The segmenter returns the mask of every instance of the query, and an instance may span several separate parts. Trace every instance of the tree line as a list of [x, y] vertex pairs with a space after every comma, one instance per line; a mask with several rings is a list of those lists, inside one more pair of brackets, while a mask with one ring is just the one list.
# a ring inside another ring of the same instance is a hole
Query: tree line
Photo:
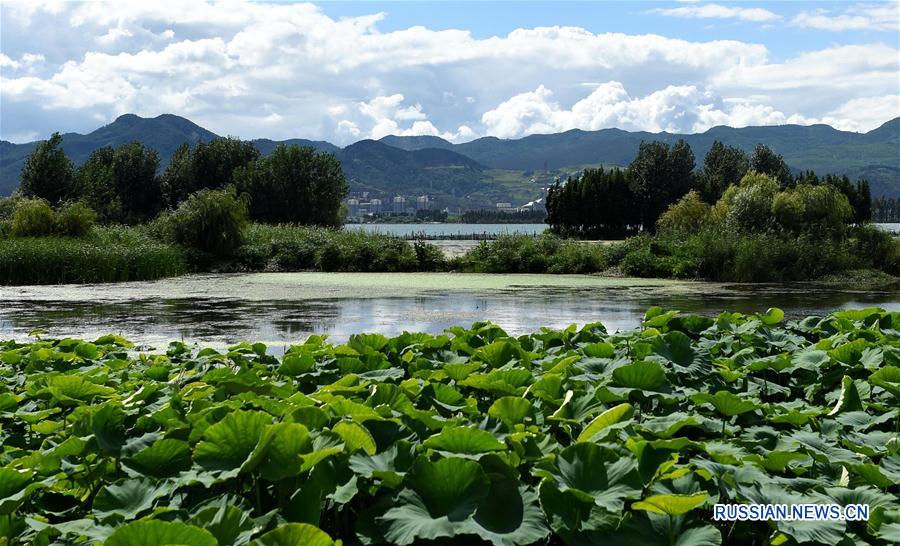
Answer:
[[341, 224], [341, 203], [349, 188], [339, 161], [332, 153], [318, 153], [313, 148], [280, 144], [270, 155], [263, 157], [253, 143], [230, 137], [179, 147], [161, 174], [159, 153], [137, 142], [114, 147], [106, 146], [93, 151], [85, 163], [76, 168], [61, 147], [62, 137], [56, 132], [50, 138], [40, 143], [25, 162], [18, 192], [22, 197], [43, 199], [56, 208], [69, 201], [84, 203], [96, 212], [98, 219], [105, 223], [139, 224], [151, 220], [164, 211], [176, 209], [192, 195], [202, 191], [231, 187], [246, 200], [250, 219], [266, 223], [293, 223], [307, 225], [336, 226]]
[[699, 199], [710, 205], [719, 201], [729, 188], [737, 185], [748, 173], [764, 175], [773, 180], [784, 190], [801, 186], [827, 186], [845, 196], [852, 210], [849, 220], [854, 223], [869, 222], [872, 217], [872, 201], [868, 182], [862, 179], [853, 184], [847, 176], [827, 175], [821, 178], [811, 171], [793, 175], [782, 156], [760, 143], [751, 155], [736, 147], [715, 141], [705, 157], [701, 170], [697, 171], [694, 153], [686, 141], [680, 140], [673, 145], [656, 141], [642, 142], [635, 158], [626, 168], [607, 168], [587, 169], [579, 176], [556, 182], [549, 190], [547, 200], [547, 221], [553, 231], [561, 235], [584, 238], [619, 238], [638, 231], [655, 232], [658, 220], [667, 209], [691, 192], [696, 192]]
[[900, 222], [900, 199], [893, 197], [881, 197], [873, 200], [872, 207], [873, 220], [877, 222], [890, 223]]

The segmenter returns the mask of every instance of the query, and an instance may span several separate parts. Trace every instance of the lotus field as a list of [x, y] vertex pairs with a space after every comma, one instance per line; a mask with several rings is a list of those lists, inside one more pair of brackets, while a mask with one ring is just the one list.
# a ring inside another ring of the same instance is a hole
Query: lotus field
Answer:
[[[794, 321], [775, 308], [759, 315], [723, 314], [713, 319], [652, 308], [638, 330], [611, 334], [599, 323], [514, 337], [488, 322], [447, 330], [444, 334], [356, 335], [336, 346], [315, 335], [276, 358], [261, 344], [240, 344], [223, 352], [172, 343], [164, 354], [143, 353], [123, 339], [111, 335], [89, 342], [72, 339], [0, 343], [0, 538], [1, 544], [144, 546], [325, 546], [333, 544], [601, 544], [605, 545], [826, 544], [888, 544], [900, 542], [900, 316], [875, 309], [846, 311]], [[868, 522], [713, 521], [714, 503], [857, 503], [871, 506]]]

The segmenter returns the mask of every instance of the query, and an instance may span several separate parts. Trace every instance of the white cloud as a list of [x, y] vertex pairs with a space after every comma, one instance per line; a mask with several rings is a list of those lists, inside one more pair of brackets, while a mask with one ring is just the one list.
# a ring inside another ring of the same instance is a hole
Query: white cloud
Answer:
[[[0, 55], [3, 76], [0, 85], [4, 101], [2, 135], [38, 130], [43, 135], [55, 130], [89, 130], [127, 111], [150, 117], [168, 112], [186, 116], [216, 132], [246, 137], [327, 139], [342, 144], [388, 134], [437, 135], [457, 141], [484, 135], [520, 135], [536, 132], [613, 126], [649, 130], [700, 130], [713, 124], [750, 124], [829, 119], [842, 126], [866, 128], [900, 114], [883, 100], [875, 111], [844, 108], [854, 100], [894, 96], [900, 92], [900, 54], [895, 44], [838, 45], [774, 61], [765, 45], [734, 40], [689, 41], [652, 34], [593, 33], [583, 28], [560, 26], [516, 29], [503, 36], [476, 37], [466, 30], [433, 30], [419, 26], [383, 33], [378, 27], [385, 13], [334, 19], [312, 4], [175, 2], [157, 3], [4, 3], [4, 53]], [[750, 7], [692, 3], [672, 8], [701, 17], [769, 21], [773, 18]], [[602, 82], [585, 91], [584, 82]]]
[[516, 95], [483, 115], [482, 120], [490, 134], [503, 138], [516, 138], [527, 134], [560, 132], [570, 129], [595, 130], [614, 127], [629, 130], [665, 131], [682, 133], [703, 131], [715, 125], [745, 126], [785, 123], [788, 117], [770, 107], [745, 102], [729, 105], [708, 91], [703, 91], [694, 86], [670, 86], [641, 97], [630, 97], [621, 82], [611, 81], [597, 86], [589, 95], [573, 104], [571, 108], [565, 108], [553, 99], [553, 92], [541, 85], [534, 91]]
[[667, 16], [692, 19], [697, 18], [732, 19], [753, 22], [772, 22], [782, 18], [769, 10], [758, 8], [731, 7], [713, 3], [708, 3], [672, 8], [662, 8], [650, 10], [650, 13]]
[[859, 4], [851, 6], [838, 13], [833, 10], [821, 9], [801, 12], [791, 19], [791, 24], [799, 27], [836, 32], [847, 31], [869, 31], [900, 32], [900, 2], [893, 0], [877, 4]]

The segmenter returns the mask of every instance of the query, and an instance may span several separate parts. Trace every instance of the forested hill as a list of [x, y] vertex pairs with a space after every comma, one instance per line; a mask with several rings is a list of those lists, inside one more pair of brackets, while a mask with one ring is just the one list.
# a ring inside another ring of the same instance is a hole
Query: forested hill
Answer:
[[[801, 126], [794, 125], [736, 128], [716, 127], [702, 133], [687, 135], [667, 133], [631, 132], [615, 129], [592, 131], [573, 130], [558, 134], [536, 135], [510, 140], [487, 137], [461, 144], [454, 144], [435, 136], [400, 137], [388, 136], [378, 141], [361, 141], [342, 149], [328, 142], [292, 138], [284, 143], [312, 146], [321, 151], [333, 152], [341, 159], [352, 189], [407, 194], [421, 193], [444, 194], [453, 202], [453, 198], [487, 189], [491, 199], [502, 199], [503, 188], [494, 184], [483, 174], [485, 168], [524, 171], [550, 169], [600, 163], [626, 165], [634, 157], [641, 140], [659, 140], [671, 143], [683, 137], [691, 146], [699, 165], [715, 139], [750, 151], [758, 143], [766, 144], [782, 154], [792, 169], [842, 174], [855, 178], [864, 177], [871, 181], [872, 195], [900, 197], [900, 117], [864, 134], [840, 131], [825, 125]], [[207, 141], [218, 136], [184, 118], [168, 114], [149, 119], [128, 114], [88, 134], [67, 133], [63, 137], [63, 148], [76, 165], [82, 163], [94, 149], [139, 141], [159, 152], [162, 166], [166, 165], [175, 149], [185, 142]], [[17, 187], [22, 165], [37, 143], [14, 144], [0, 140], [0, 195], [8, 195]], [[263, 154], [270, 153], [279, 142], [266, 139], [253, 141]]]
[[462, 144], [453, 144], [438, 137], [406, 137], [388, 136], [381, 140], [387, 144], [409, 150], [424, 148], [443, 148], [461, 153], [491, 168], [521, 170], [555, 169], [567, 166], [601, 163], [626, 165], [634, 158], [641, 141], [654, 140], [671, 143], [684, 138], [692, 147], [699, 165], [714, 141], [739, 147], [750, 153], [758, 142], [777, 150], [793, 170], [813, 170], [820, 174], [827, 173], [846, 174], [852, 178], [866, 177], [871, 182], [873, 195], [900, 197], [900, 118], [896, 118], [867, 133], [840, 131], [826, 125], [799, 126], [794, 125], [735, 128], [719, 126], [702, 133], [685, 135], [668, 133], [630, 132], [617, 129], [605, 129], [597, 131], [572, 130], [557, 134], [535, 135], [513, 140], [486, 137]]
[[[137, 141], [159, 152], [161, 166], [165, 166], [176, 149], [184, 143], [213, 140], [218, 135], [180, 116], [166, 114], [151, 118], [143, 118], [133, 114], [126, 114], [119, 117], [112, 123], [87, 134], [63, 133], [62, 149], [77, 166], [86, 161], [91, 152], [104, 146], [117, 146]], [[19, 177], [26, 158], [33, 150], [38, 142], [15, 144], [0, 140], [0, 196], [12, 193], [18, 185]], [[319, 150], [333, 152], [341, 149], [327, 142], [313, 141], [302, 139], [291, 139], [284, 143], [312, 146]], [[278, 143], [267, 139], [253, 141], [263, 154], [270, 153]]]

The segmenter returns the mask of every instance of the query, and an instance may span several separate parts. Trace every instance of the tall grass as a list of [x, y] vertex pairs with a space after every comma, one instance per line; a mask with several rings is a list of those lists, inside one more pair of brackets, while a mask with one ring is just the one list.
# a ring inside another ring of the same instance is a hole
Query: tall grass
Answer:
[[94, 226], [84, 238], [53, 236], [0, 239], [0, 284], [11, 285], [38, 284], [95, 283], [149, 280], [179, 275], [187, 272], [188, 268], [184, 253], [179, 247], [154, 240], [142, 227], [109, 226], [105, 227]]
[[244, 231], [245, 243], [237, 250], [236, 261], [239, 268], [246, 270], [294, 271], [397, 272], [436, 270], [444, 268], [444, 258], [434, 245], [420, 244], [412, 246], [400, 237], [352, 230], [340, 230], [290, 225], [274, 225], [252, 224]]

